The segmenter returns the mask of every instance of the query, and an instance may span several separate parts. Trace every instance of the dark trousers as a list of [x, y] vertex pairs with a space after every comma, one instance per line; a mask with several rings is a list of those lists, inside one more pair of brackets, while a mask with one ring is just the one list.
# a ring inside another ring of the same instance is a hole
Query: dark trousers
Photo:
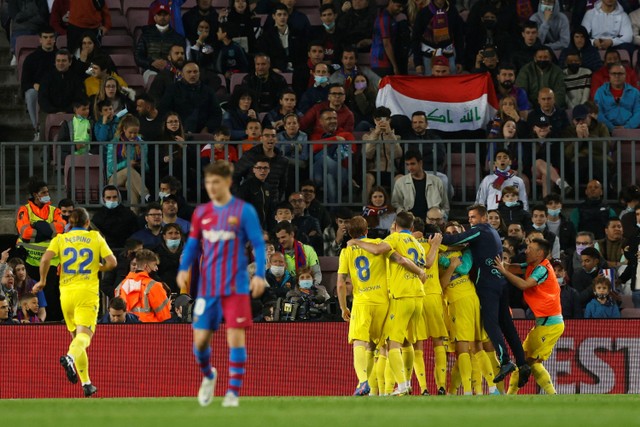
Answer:
[[[43, 291], [47, 302], [46, 312], [47, 314], [46, 321], [59, 321], [63, 320], [63, 316], [61, 308], [59, 284], [59, 277], [57, 273], [57, 267], [53, 266], [49, 269], [47, 276], [46, 285]], [[29, 277], [37, 281], [40, 279], [39, 268], [26, 264], [26, 269]]]
[[490, 284], [485, 284], [478, 282], [476, 286], [476, 290], [481, 306], [481, 315], [484, 327], [496, 351], [497, 356], [502, 364], [509, 362], [510, 358], [504, 339], [505, 337], [515, 357], [518, 366], [524, 365], [526, 361], [521, 341], [519, 337], [509, 310], [509, 306], [508, 293], [505, 284], [498, 285], [494, 283]]

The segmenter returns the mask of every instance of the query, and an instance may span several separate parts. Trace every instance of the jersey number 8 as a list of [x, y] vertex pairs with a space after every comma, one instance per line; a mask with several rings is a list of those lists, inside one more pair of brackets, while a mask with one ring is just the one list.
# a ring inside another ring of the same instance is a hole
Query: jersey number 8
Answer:
[[370, 266], [368, 258], [364, 256], [360, 256], [355, 259], [355, 265], [357, 272], [358, 277], [361, 282], [369, 281], [370, 275]]
[[[85, 248], [78, 251], [74, 248], [65, 248], [63, 255], [66, 257], [70, 257], [67, 261], [63, 263], [62, 269], [65, 274], [79, 274], [88, 275], [92, 273], [92, 271], [86, 268], [93, 262], [94, 255], [92, 250]], [[72, 265], [78, 261], [78, 257], [82, 258], [78, 270], [73, 269]]]

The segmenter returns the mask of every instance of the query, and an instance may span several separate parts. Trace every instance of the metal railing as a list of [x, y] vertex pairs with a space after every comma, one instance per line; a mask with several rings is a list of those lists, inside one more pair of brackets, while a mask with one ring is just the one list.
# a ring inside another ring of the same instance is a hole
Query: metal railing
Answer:
[[[109, 181], [107, 175], [107, 145], [112, 143], [90, 143], [90, 153], [69, 155], [75, 144], [66, 142], [47, 143], [17, 142], [0, 142], [0, 209], [15, 209], [24, 203], [28, 196], [26, 186], [29, 177], [36, 175], [48, 182], [54, 202], [69, 197], [88, 207], [100, 206], [102, 189]], [[620, 190], [636, 181], [636, 162], [640, 160], [640, 146], [632, 138], [612, 137], [601, 139], [548, 139], [541, 145], [538, 140], [511, 140], [509, 149], [518, 159], [518, 176], [530, 176], [529, 199], [532, 204], [542, 199], [539, 179], [530, 173], [524, 173], [522, 160], [528, 157], [546, 162], [546, 188], [552, 188], [550, 168], [555, 168], [561, 178], [573, 187], [573, 194], [567, 195], [560, 189], [566, 203], [578, 203], [584, 198], [582, 189], [590, 179], [600, 179], [603, 185], [604, 199], [609, 202], [617, 201]], [[345, 141], [343, 149], [337, 149], [336, 141], [310, 141], [296, 144], [297, 148], [290, 158], [290, 176], [293, 181], [289, 188], [299, 189], [302, 181], [314, 178], [322, 194], [321, 200], [328, 206], [361, 206], [367, 202], [365, 187], [367, 173], [372, 175], [379, 184], [384, 172], [377, 167], [387, 155], [384, 146], [393, 142]], [[489, 140], [453, 140], [399, 141], [404, 154], [410, 149], [418, 149], [433, 160], [423, 165], [426, 171], [441, 171], [447, 176], [455, 193], [450, 200], [452, 206], [468, 205], [475, 201], [477, 188], [484, 176], [490, 173], [495, 152], [506, 141], [493, 139]], [[148, 162], [150, 172], [141, 174], [143, 186], [148, 188], [152, 198], [156, 197], [158, 183], [165, 173], [172, 175], [176, 172], [183, 185], [182, 193], [190, 202], [201, 203], [207, 194], [203, 192], [202, 168], [210, 161], [200, 157], [202, 148], [213, 141], [190, 141], [179, 145], [175, 142], [140, 142], [149, 148]], [[406, 173], [402, 158], [394, 155], [394, 150], [388, 150], [388, 172], [391, 177]], [[236, 142], [223, 143], [226, 158], [230, 146], [237, 146], [242, 156], [240, 144]], [[170, 155], [167, 163], [161, 153], [168, 150], [169, 146], [176, 157]], [[131, 180], [127, 178], [127, 185], [123, 187], [131, 201]], [[445, 146], [444, 159], [437, 159], [438, 146]], [[333, 172], [329, 162], [324, 159], [330, 159], [342, 165]], [[331, 180], [337, 181], [336, 194], [330, 194]], [[370, 157], [366, 155], [366, 144], [371, 144]], [[565, 152], [573, 146], [573, 156], [567, 156]], [[320, 151], [313, 153], [313, 145], [322, 147]], [[126, 168], [128, 178], [134, 169]], [[346, 174], [347, 185], [340, 185]], [[277, 142], [276, 148], [289, 143]], [[389, 188], [392, 192], [394, 182], [392, 178]]]

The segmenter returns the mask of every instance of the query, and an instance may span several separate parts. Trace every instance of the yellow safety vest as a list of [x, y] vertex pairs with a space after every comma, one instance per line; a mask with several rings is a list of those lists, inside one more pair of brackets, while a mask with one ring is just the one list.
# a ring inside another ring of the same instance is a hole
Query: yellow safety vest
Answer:
[[[26, 263], [37, 268], [40, 264], [41, 260], [49, 245], [51, 240], [36, 243], [34, 242], [25, 242], [20, 238], [18, 237], [17, 246], [21, 246], [26, 250], [27, 254]], [[44, 220], [35, 214], [32, 209], [29, 203], [25, 206], [29, 216], [30, 223]], [[55, 207], [50, 205], [48, 218], [45, 220], [51, 224], [54, 219]], [[51, 266], [58, 266], [60, 258], [56, 257], [51, 260]]]

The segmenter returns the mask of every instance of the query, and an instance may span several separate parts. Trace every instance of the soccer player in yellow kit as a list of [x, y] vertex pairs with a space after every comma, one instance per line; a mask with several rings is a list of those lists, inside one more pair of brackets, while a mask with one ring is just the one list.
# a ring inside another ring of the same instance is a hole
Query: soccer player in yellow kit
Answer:
[[[409, 381], [406, 376], [401, 350], [403, 343], [415, 344], [417, 337], [417, 327], [422, 318], [422, 314], [424, 291], [423, 282], [426, 275], [424, 270], [425, 258], [424, 248], [411, 234], [414, 216], [408, 212], [399, 212], [390, 229], [392, 233], [379, 244], [352, 239], [348, 242], [349, 246], [356, 245], [368, 252], [378, 255], [385, 254], [390, 258], [388, 268], [390, 304], [389, 311], [385, 324], [383, 337], [389, 342], [388, 360], [396, 382], [398, 384], [397, 395], [405, 395], [409, 393]], [[394, 252], [413, 261], [413, 264], [403, 265], [393, 261], [391, 257]]]
[[[551, 243], [543, 239], [533, 238], [526, 248], [526, 264], [503, 264], [499, 258], [495, 259], [496, 267], [506, 278], [513, 285], [522, 290], [525, 301], [535, 315], [535, 326], [528, 334], [523, 344], [527, 363], [530, 367], [537, 384], [548, 394], [556, 394], [550, 375], [542, 363], [550, 357], [555, 345], [565, 329], [562, 313], [560, 289], [554, 269], [547, 258], [551, 252]], [[517, 394], [519, 389], [524, 386], [519, 377], [519, 371], [511, 374], [508, 394]], [[524, 279], [513, 273], [524, 274]]]
[[[425, 295], [423, 299], [422, 321], [418, 324], [417, 341], [413, 347], [403, 347], [402, 352], [409, 379], [411, 371], [410, 367], [414, 366], [422, 395], [429, 395], [426, 380], [424, 358], [424, 342], [431, 337], [434, 351], [434, 376], [438, 395], [446, 395], [446, 378], [447, 358], [444, 344], [448, 336], [447, 328], [445, 323], [443, 307], [443, 294], [439, 279], [438, 266], [438, 254], [442, 237], [436, 226], [430, 224], [426, 225], [421, 221], [414, 221], [414, 235], [424, 248], [426, 254], [425, 269], [427, 276], [424, 286]], [[429, 239], [424, 237], [424, 231], [430, 235]]]
[[69, 219], [69, 223], [72, 228], [69, 232], [55, 236], [41, 259], [40, 270], [41, 281], [34, 286], [33, 293], [42, 290], [46, 285], [46, 277], [53, 258], [59, 257], [61, 266], [60, 283], [61, 305], [66, 325], [73, 338], [67, 354], [61, 357], [60, 361], [70, 382], [77, 383], [80, 376], [85, 398], [97, 393], [97, 388], [91, 383], [88, 373], [88, 359], [86, 350], [89, 346], [96, 326], [99, 301], [99, 282], [98, 273], [116, 268], [117, 260], [103, 237], [96, 231], [88, 231], [90, 221], [88, 212], [83, 208], [75, 208]]

